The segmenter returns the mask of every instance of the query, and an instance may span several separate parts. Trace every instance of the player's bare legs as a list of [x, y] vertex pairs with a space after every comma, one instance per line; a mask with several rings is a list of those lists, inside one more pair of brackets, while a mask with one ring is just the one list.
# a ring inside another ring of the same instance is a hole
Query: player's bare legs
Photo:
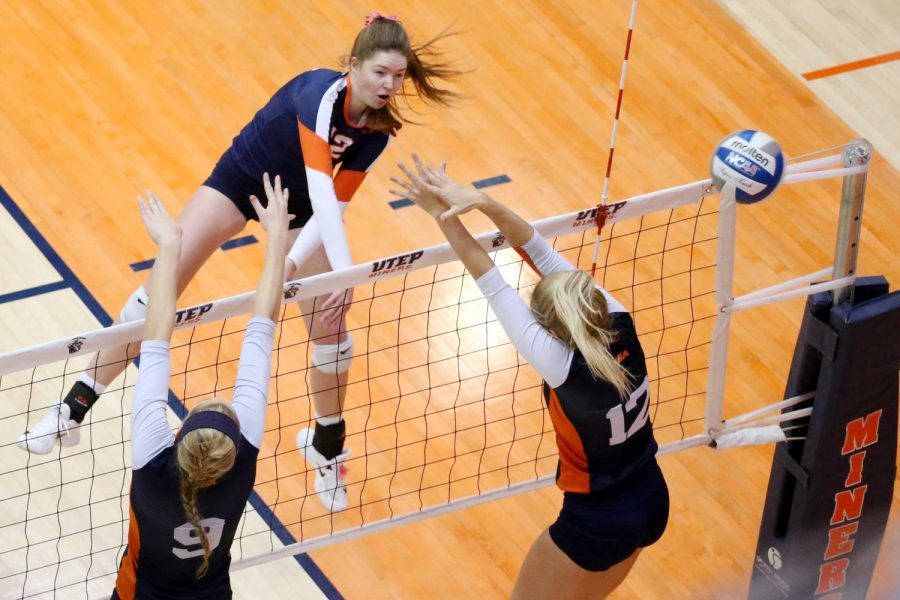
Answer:
[[637, 550], [625, 560], [604, 571], [596, 572], [588, 571], [575, 564], [553, 541], [547, 529], [535, 540], [522, 565], [511, 596], [512, 600], [534, 599], [573, 600], [586, 598], [599, 599], [606, 598], [624, 579], [633, 566], [641, 550]]
[[[308, 372], [308, 385], [313, 400], [316, 420], [315, 427], [301, 430], [297, 437], [297, 445], [307, 461], [317, 469], [315, 486], [320, 500], [329, 510], [338, 511], [346, 507], [346, 493], [344, 485], [345, 469], [341, 463], [348, 458], [350, 451], [343, 448], [346, 428], [343, 418], [343, 410], [347, 389], [349, 370], [353, 354], [352, 338], [347, 333], [343, 317], [329, 322], [323, 307], [329, 295], [299, 301], [313, 348], [310, 368]], [[323, 272], [331, 268], [322, 247], [302, 266], [297, 277], [305, 277]]]
[[[48, 415], [18, 438], [18, 445], [22, 448], [38, 454], [49, 454], [58, 438], [64, 446], [72, 446], [80, 441], [79, 426], [99, 395], [125, 368], [138, 352], [139, 343], [112, 348], [95, 354], [88, 366], [61, 404], [53, 407]], [[247, 220], [227, 197], [210, 187], [202, 186], [192, 197], [177, 220], [183, 232], [181, 253], [177, 272], [177, 289], [179, 296], [199, 269], [217, 248], [244, 228]], [[152, 276], [129, 299], [115, 323], [144, 318], [146, 311], [146, 293], [152, 284]]]

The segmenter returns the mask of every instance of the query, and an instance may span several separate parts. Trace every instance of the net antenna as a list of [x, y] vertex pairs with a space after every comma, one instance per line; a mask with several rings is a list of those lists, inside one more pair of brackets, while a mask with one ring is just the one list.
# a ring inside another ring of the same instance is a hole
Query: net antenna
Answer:
[[630, 13], [629, 23], [626, 41], [615, 110], [611, 137], [603, 188], [600, 202], [597, 206], [597, 213], [596, 217], [597, 229], [593, 250], [591, 269], [591, 276], [596, 278], [596, 273], [600, 242], [600, 237], [608, 215], [607, 202], [615, 148], [617, 134], [622, 105], [631, 44], [636, 17], [637, 0], [633, 0]]

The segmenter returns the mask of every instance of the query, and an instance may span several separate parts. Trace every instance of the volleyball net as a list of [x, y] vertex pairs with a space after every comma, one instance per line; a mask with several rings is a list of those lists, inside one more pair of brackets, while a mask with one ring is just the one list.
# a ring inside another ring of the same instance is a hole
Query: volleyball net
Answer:
[[[232, 549], [235, 570], [361, 535], [552, 484], [558, 458], [553, 430], [542, 399], [540, 378], [517, 354], [474, 283], [445, 243], [285, 284], [283, 313], [277, 328], [265, 434], [259, 457], [256, 485]], [[723, 404], [729, 318], [735, 310], [850, 284], [852, 276], [807, 286], [808, 282], [830, 278], [831, 268], [736, 299], [732, 297], [735, 203], [716, 197], [707, 179], [609, 204], [600, 244], [597, 280], [631, 311], [646, 355], [651, 384], [651, 416], [662, 453], [705, 444], [727, 447], [786, 439], [777, 422], [809, 416], [809, 408], [766, 416], [805, 400], [799, 397], [725, 420]], [[130, 407], [137, 371], [131, 366], [108, 388], [84, 421], [80, 445], [37, 457], [17, 449], [14, 438], [0, 440], [0, 585], [29, 597], [53, 590], [104, 594], [110, 591], [127, 538], [130, 471]], [[347, 424], [348, 509], [329, 513], [316, 499], [313, 475], [295, 446], [295, 435], [315, 417], [308, 387], [310, 341], [294, 301], [349, 287], [356, 289], [346, 323], [356, 345], [343, 413]], [[178, 310], [171, 349], [170, 421], [174, 431], [193, 404], [210, 397], [230, 398], [243, 334], [253, 304], [253, 292]], [[23, 431], [60, 401], [96, 351], [140, 340], [142, 320], [88, 332], [0, 355], [0, 418], [6, 431]], [[588, 208], [535, 222], [534, 227], [574, 264], [586, 269], [592, 264], [598, 208]], [[507, 282], [527, 298], [539, 279], [496, 231], [476, 237], [493, 256]], [[839, 152], [789, 165], [785, 183], [858, 174], [868, 167], [842, 167]]]

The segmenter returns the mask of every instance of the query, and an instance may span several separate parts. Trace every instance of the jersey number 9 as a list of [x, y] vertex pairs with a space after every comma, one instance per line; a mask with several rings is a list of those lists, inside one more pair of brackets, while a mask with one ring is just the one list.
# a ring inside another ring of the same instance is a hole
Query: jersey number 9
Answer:
[[[187, 522], [174, 529], [174, 540], [183, 547], [173, 547], [172, 551], [175, 556], [182, 559], [187, 559], [204, 556], [204, 551], [196, 529], [191, 523]], [[207, 535], [211, 551], [215, 549], [221, 541], [225, 520], [213, 517], [202, 519], [200, 523]]]

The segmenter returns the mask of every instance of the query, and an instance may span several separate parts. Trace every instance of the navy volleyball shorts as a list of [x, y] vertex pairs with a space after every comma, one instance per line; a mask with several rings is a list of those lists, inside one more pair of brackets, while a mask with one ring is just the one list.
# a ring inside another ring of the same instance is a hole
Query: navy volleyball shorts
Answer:
[[[235, 157], [232, 148], [224, 153], [203, 185], [210, 187], [224, 194], [238, 209], [247, 220], [259, 220], [250, 201], [250, 195], [255, 195], [265, 206], [267, 202], [261, 172], [258, 179], [247, 175]], [[281, 175], [282, 185], [291, 191], [288, 202], [288, 212], [296, 217], [290, 222], [289, 229], [295, 229], [304, 226], [313, 214], [311, 204], [308, 198], [306, 179], [302, 164], [298, 171], [291, 173], [270, 173], [270, 176]]]
[[669, 510], [669, 498], [668, 489], [658, 465], [654, 459], [614, 487], [591, 495], [565, 492], [562, 510], [558, 518], [549, 528], [549, 534], [554, 543], [574, 562], [587, 571], [604, 571], [626, 559], [638, 549], [655, 543], [662, 535], [667, 525]]

